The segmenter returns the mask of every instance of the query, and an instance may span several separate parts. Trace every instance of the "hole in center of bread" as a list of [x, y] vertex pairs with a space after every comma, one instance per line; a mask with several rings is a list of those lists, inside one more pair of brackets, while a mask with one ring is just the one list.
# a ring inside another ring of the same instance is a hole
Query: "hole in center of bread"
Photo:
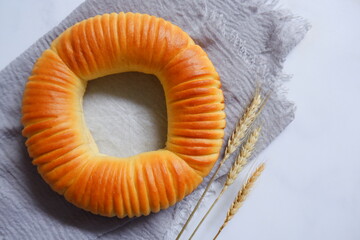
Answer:
[[112, 156], [121, 157], [129, 157], [144, 152], [152, 151], [164, 148], [167, 136], [167, 119], [166, 106], [164, 92], [159, 80], [153, 75], [146, 74], [135, 72], [130, 72], [105, 76], [88, 82], [83, 101], [85, 121], [98, 147], [100, 153]]

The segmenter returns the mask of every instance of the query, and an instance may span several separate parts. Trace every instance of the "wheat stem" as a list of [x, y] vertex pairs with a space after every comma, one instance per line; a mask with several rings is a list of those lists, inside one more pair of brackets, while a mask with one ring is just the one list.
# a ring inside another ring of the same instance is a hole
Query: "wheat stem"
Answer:
[[195, 213], [214, 180], [218, 173], [221, 167], [225, 162], [231, 155], [242, 143], [250, 128], [262, 109], [263, 103], [259, 88], [257, 88], [255, 92], [254, 96], [249, 106], [237, 124], [232, 134], [227, 143], [223, 157], [209, 181], [204, 191], [198, 201], [178, 235], [176, 240], [179, 240], [190, 221], [193, 217]]
[[214, 201], [206, 213], [198, 224], [196, 228], [191, 235], [189, 239], [190, 240], [191, 240], [203, 222], [210, 212], [221, 197], [226, 190], [228, 188], [224, 186], [222, 190], [218, 196]]
[[190, 240], [195, 234], [198, 230], [201, 225], [210, 212], [226, 190], [236, 179], [243, 167], [247, 162], [253, 151], [260, 135], [261, 127], [257, 127], [251, 134], [248, 138], [244, 145], [242, 147], [234, 163], [227, 176], [226, 182], [225, 183], [220, 193], [216, 199], [214, 201], [193, 232], [189, 239]]
[[181, 236], [192, 218], [194, 214], [198, 208], [204, 197], [210, 187], [210, 186], [215, 179], [215, 178], [217, 174], [220, 169], [220, 168], [230, 155], [226, 158], [224, 157], [216, 169], [214, 173], [208, 183], [203, 193], [199, 199], [196, 205], [188, 218], [186, 222], [182, 228], [176, 239], [176, 240], [180, 239]]
[[236, 197], [231, 205], [229, 210], [228, 211], [225, 219], [222, 225], [213, 239], [214, 240], [218, 237], [221, 232], [238, 211], [243, 204], [252, 188], [254, 184], [263, 171], [265, 166], [264, 163], [257, 168], [238, 193]]

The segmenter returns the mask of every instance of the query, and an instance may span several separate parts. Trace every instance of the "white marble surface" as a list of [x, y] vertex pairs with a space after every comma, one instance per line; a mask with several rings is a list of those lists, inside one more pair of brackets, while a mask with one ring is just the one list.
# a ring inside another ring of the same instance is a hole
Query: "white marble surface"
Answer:
[[[360, 79], [358, 71], [360, 67], [360, 2], [356, 0], [302, 0], [280, 0], [280, 5], [309, 20], [313, 27], [302, 42], [289, 56], [285, 64], [284, 72], [295, 75], [287, 85], [289, 98], [297, 104], [296, 119], [268, 149], [259, 158], [268, 160], [267, 168], [245, 205], [224, 230], [218, 239], [275, 239], [279, 240], [296, 239], [326, 239], [330, 240], [343, 239], [351, 240], [360, 239], [360, 176], [359, 172], [360, 168], [360, 114], [358, 105], [360, 101]], [[4, 67], [50, 29], [56, 25], [83, 0], [16, 0], [10, 1], [0, 0], [0, 70]], [[234, 193], [225, 196], [195, 239], [211, 239], [221, 222], [228, 204]]]

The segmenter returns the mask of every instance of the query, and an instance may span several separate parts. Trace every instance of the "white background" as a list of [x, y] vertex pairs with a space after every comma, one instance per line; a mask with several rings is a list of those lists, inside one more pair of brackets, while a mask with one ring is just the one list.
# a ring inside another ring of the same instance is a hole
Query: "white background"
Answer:
[[[245, 204], [240, 211], [224, 230], [218, 239], [275, 239], [279, 240], [292, 239], [360, 239], [360, 123], [359, 105], [360, 101], [360, 0], [281, 0], [279, 5], [305, 18], [311, 23], [312, 28], [303, 40], [288, 57], [283, 72], [293, 74], [292, 80], [287, 85], [289, 98], [297, 104], [296, 119], [268, 149], [259, 157], [268, 161], [267, 168]], [[82, 0], [0, 0], [0, 70], [7, 65], [39, 38], [57, 24], [82, 2]], [[209, 239], [214, 235], [224, 216], [227, 206], [232, 197], [228, 193], [226, 201], [221, 202], [195, 239]]]

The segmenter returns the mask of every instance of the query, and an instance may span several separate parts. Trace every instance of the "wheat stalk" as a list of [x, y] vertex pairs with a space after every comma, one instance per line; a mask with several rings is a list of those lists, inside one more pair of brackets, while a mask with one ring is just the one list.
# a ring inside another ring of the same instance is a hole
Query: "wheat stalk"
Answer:
[[234, 163], [227, 176], [226, 182], [225, 183], [220, 193], [216, 199], [214, 201], [193, 232], [189, 239], [190, 240], [195, 234], [205, 219], [218, 201], [230, 185], [235, 181], [243, 167], [247, 162], [253, 151], [257, 142], [261, 131], [261, 127], [259, 127], [254, 130], [253, 131], [244, 144], [241, 149]]
[[238, 211], [241, 207], [249, 194], [254, 184], [263, 171], [265, 166], [264, 163], [257, 168], [238, 193], [236, 197], [230, 207], [228, 211], [225, 219], [222, 225], [213, 239], [214, 240], [218, 237], [221, 232]]
[[228, 141], [223, 157], [209, 181], [204, 191], [198, 201], [178, 235], [176, 240], [179, 240], [184, 231], [192, 218], [210, 187], [218, 173], [221, 167], [225, 162], [231, 155], [242, 143], [250, 128], [255, 120], [262, 110], [267, 98], [263, 101], [260, 93], [260, 89], [258, 87], [255, 92], [254, 96], [250, 104], [241, 118], [238, 122], [231, 136]]

